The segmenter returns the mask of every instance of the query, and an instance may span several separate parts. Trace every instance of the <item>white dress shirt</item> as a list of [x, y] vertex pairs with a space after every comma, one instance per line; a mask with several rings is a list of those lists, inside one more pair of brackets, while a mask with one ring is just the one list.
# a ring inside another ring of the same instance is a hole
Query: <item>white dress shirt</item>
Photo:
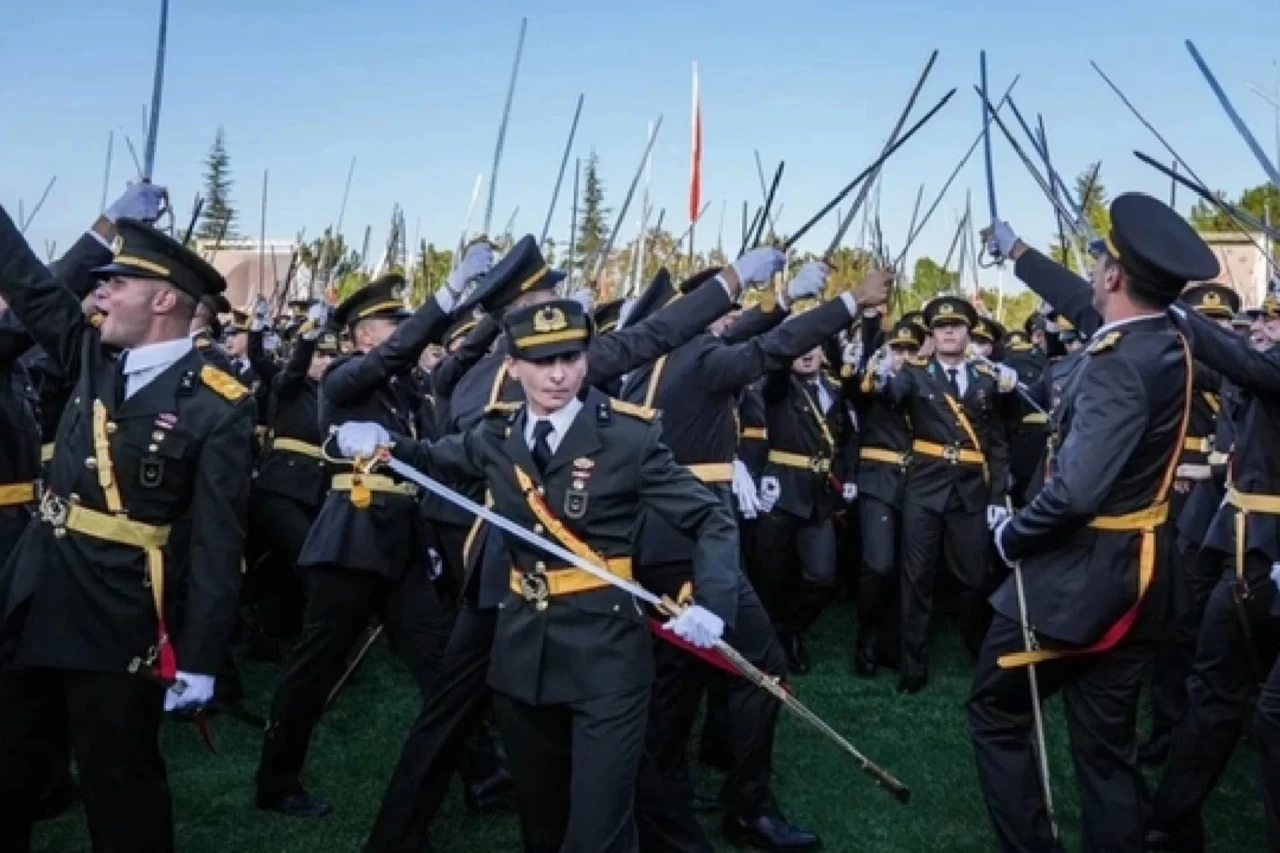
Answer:
[[121, 358], [125, 359], [123, 370], [126, 378], [125, 399], [130, 398], [193, 349], [192, 339], [188, 336], [167, 341], [145, 345], [122, 353]]
[[553, 454], [557, 451], [561, 442], [584, 404], [575, 396], [563, 408], [545, 417], [537, 417], [530, 411], [526, 409], [526, 424], [524, 433], [528, 447], [532, 450], [535, 442], [535, 428], [538, 422], [544, 420], [550, 421], [553, 431], [547, 435], [548, 446]]
[[949, 383], [950, 379], [947, 371], [954, 371], [956, 383], [959, 393], [959, 397], [963, 398], [967, 392], [968, 382], [969, 380], [966, 363], [962, 361], [956, 365], [950, 366], [938, 360], [938, 365], [944, 371], [943, 375], [943, 379]]

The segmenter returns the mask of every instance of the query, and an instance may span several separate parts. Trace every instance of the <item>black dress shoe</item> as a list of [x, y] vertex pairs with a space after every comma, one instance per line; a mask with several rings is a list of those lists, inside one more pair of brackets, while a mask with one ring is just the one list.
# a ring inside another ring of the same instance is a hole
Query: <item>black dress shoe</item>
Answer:
[[317, 818], [329, 815], [333, 810], [332, 805], [324, 800], [304, 792], [299, 792], [276, 798], [269, 798], [259, 795], [257, 799], [257, 807], [263, 810], [274, 811], [290, 817]]
[[728, 816], [723, 826], [725, 837], [734, 845], [769, 851], [783, 851], [790, 853], [820, 850], [822, 841], [815, 833], [790, 825], [780, 814], [772, 813], [749, 819], [739, 816]]
[[927, 682], [926, 676], [905, 676], [899, 678], [897, 689], [899, 693], [913, 695], [922, 691]]
[[855, 651], [854, 660], [854, 672], [861, 677], [871, 677], [875, 675], [878, 666], [874, 647], [870, 644], [859, 643]]
[[486, 779], [466, 785], [464, 792], [464, 800], [468, 808], [474, 812], [483, 814], [515, 810], [513, 779], [505, 769], [501, 769]]

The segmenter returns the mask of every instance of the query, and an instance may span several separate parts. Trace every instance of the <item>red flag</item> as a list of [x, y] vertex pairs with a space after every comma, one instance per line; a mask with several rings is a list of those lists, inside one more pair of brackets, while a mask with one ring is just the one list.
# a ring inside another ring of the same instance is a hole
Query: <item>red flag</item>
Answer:
[[689, 209], [689, 219], [691, 223], [695, 221], [701, 208], [701, 160], [702, 138], [698, 75], [697, 62], [693, 66], [691, 137], [691, 163]]

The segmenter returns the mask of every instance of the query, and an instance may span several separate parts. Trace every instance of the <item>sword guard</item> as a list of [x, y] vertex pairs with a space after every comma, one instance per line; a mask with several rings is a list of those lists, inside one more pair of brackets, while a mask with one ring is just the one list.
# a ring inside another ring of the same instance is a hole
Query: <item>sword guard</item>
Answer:
[[664, 595], [656, 606], [657, 610], [662, 614], [670, 618], [678, 617], [684, 611], [687, 606], [678, 603], [669, 597]]

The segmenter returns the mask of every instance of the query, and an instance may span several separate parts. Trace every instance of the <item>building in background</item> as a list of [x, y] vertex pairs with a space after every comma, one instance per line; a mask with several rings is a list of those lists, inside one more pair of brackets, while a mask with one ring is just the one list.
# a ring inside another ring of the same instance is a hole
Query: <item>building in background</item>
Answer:
[[1247, 235], [1242, 232], [1229, 233], [1202, 233], [1202, 237], [1217, 256], [1222, 268], [1216, 282], [1232, 287], [1241, 297], [1244, 308], [1253, 308], [1259, 306], [1267, 294], [1270, 277], [1270, 267], [1258, 245], [1266, 246], [1265, 238], [1260, 234]]
[[305, 283], [300, 281], [296, 271], [288, 294], [281, 298], [277, 295], [285, 288], [293, 254], [297, 244], [295, 240], [268, 240], [264, 243], [256, 239], [224, 240], [214, 252], [212, 241], [197, 241], [196, 250], [222, 274], [227, 283], [226, 297], [235, 308], [246, 308], [261, 294], [273, 305], [284, 304], [293, 299], [307, 298]]

